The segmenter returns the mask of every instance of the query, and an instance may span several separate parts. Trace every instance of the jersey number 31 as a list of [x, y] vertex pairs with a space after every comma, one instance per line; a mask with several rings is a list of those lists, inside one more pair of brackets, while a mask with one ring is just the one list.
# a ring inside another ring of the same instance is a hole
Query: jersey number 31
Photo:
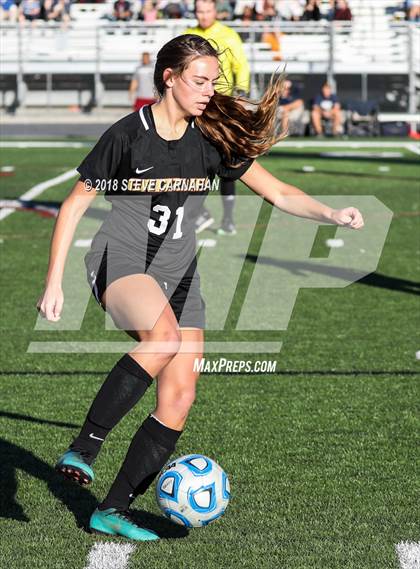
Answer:
[[[168, 223], [171, 215], [171, 211], [169, 207], [164, 205], [157, 205], [152, 208], [152, 210], [160, 214], [159, 220], [149, 219], [148, 224], [148, 230], [152, 233], [156, 235], [161, 235], [165, 233], [168, 226]], [[184, 214], [184, 207], [178, 207], [175, 212], [176, 217], [175, 226], [175, 231], [173, 235], [172, 234], [172, 239], [177, 239], [181, 238], [183, 234], [181, 228], [181, 226]]]

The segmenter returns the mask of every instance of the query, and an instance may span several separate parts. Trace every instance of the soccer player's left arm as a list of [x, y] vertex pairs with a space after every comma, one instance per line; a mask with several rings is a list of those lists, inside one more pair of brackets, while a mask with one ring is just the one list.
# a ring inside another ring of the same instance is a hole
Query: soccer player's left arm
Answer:
[[363, 227], [364, 223], [362, 215], [358, 209], [354, 207], [347, 207], [343, 209], [336, 210], [314, 199], [301, 190], [293, 186], [281, 181], [276, 178], [255, 160], [248, 169], [240, 178], [250, 189], [271, 203], [284, 212], [300, 217], [347, 227], [354, 229], [359, 229]]
[[230, 54], [228, 51], [231, 61], [231, 65], [234, 76], [235, 86], [235, 91], [249, 93], [250, 89], [250, 68], [244, 49], [242, 41], [236, 31], [229, 40], [229, 46]]

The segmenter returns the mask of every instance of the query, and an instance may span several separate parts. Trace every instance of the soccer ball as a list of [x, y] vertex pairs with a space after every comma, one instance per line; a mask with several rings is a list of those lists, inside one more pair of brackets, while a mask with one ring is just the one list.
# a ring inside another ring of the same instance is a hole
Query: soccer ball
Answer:
[[189, 527], [199, 527], [207, 525], [217, 519], [224, 513], [230, 498], [230, 485], [227, 475], [217, 463], [208, 457], [198, 454], [191, 454], [182, 456], [166, 464], [159, 478], [156, 488], [156, 496], [158, 504], [165, 516], [177, 524]]

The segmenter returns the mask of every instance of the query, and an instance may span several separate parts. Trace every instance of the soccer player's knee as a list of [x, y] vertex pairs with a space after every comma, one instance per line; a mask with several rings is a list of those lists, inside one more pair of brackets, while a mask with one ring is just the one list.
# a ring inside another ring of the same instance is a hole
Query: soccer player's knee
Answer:
[[149, 341], [158, 343], [162, 348], [162, 354], [167, 357], [172, 357], [176, 355], [180, 349], [182, 340], [181, 332], [173, 327], [169, 326], [157, 331], [151, 331], [148, 336]]
[[168, 345], [168, 348], [170, 355], [175, 356], [179, 351], [181, 347], [182, 342], [182, 338], [181, 333], [179, 330], [172, 328], [167, 328], [163, 333], [164, 342]]

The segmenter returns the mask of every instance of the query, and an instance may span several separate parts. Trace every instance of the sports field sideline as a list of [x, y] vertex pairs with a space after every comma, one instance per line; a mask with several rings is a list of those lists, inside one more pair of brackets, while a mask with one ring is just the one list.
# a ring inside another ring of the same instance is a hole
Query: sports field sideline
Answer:
[[[52, 468], [57, 457], [67, 446], [84, 417], [87, 407], [119, 353], [105, 347], [127, 340], [123, 333], [105, 329], [103, 313], [91, 298], [79, 329], [42, 328], [37, 322], [35, 304], [42, 289], [55, 211], [75, 180], [74, 171], [93, 141], [4, 141], [1, 145], [1, 166], [14, 166], [14, 175], [1, 177], [0, 248], [2, 283], [2, 386], [1, 423], [0, 566], [12, 569], [49, 568], [212, 569], [218, 567], [257, 569], [414, 569], [420, 566], [420, 521], [418, 501], [420, 358], [419, 270], [420, 146], [412, 141], [375, 140], [367, 141], [284, 141], [261, 161], [274, 175], [316, 196], [374, 196], [394, 214], [376, 270], [346, 288], [301, 288], [286, 330], [238, 330], [240, 313], [270, 213], [268, 203], [261, 208], [245, 261], [224, 330], [208, 331], [209, 342], [281, 343], [281, 351], [269, 353], [208, 352], [208, 359], [277, 360], [275, 373], [204, 373], [187, 428], [177, 447], [177, 455], [199, 452], [218, 460], [230, 477], [233, 497], [224, 518], [206, 528], [186, 531], [161, 517], [152, 491], [135, 503], [139, 518], [163, 536], [162, 541], [134, 546], [123, 541], [97, 538], [83, 531], [90, 513], [111, 482], [134, 431], [152, 407], [154, 396], [151, 390], [142, 402], [112, 433], [97, 462], [97, 479], [89, 490], [65, 484]], [[327, 259], [332, 252], [325, 240], [337, 238], [335, 226], [319, 228], [310, 257]], [[215, 241], [212, 254], [227, 265], [232, 245], [208, 230], [201, 238]], [[83, 352], [54, 349], [58, 342], [66, 346], [99, 343], [106, 349]], [[44, 345], [43, 353], [28, 351], [30, 345]], [[87, 252], [83, 245], [76, 249], [75, 260]], [[281, 245], [271, 266], [283, 259]], [[236, 213], [240, 239], [241, 219]], [[240, 194], [251, 193], [241, 185]]]

